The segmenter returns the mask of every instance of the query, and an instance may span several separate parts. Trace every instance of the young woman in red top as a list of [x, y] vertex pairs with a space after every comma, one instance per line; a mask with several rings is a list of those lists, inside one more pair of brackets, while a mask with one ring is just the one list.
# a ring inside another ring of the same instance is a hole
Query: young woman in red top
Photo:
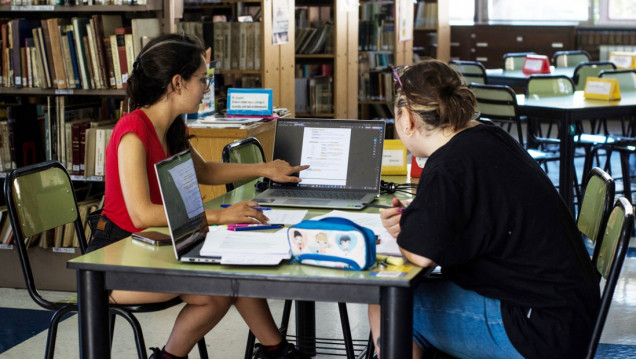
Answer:
[[[189, 142], [182, 114], [195, 112], [209, 88], [203, 49], [197, 40], [185, 35], [165, 34], [153, 40], [143, 48], [136, 60], [127, 83], [127, 96], [132, 112], [122, 117], [116, 125], [106, 150], [105, 202], [100, 221], [101, 225], [97, 225], [88, 250], [93, 250], [114, 242], [151, 226], [168, 226], [154, 170], [155, 163], [187, 148], [191, 149], [198, 181], [203, 184], [216, 185], [254, 177], [264, 176], [278, 181], [297, 182], [298, 178], [290, 175], [308, 166], [292, 166], [281, 160], [257, 164], [230, 164], [205, 161]], [[164, 349], [153, 348], [152, 358], [185, 358], [197, 342], [221, 320], [231, 305], [235, 306], [261, 344], [256, 354], [256, 358], [300, 358], [297, 349], [283, 339], [276, 326], [265, 299], [239, 298], [184, 294], [138, 292], [114, 290], [110, 296], [110, 302], [122, 304], [147, 303], [166, 301], [178, 296], [186, 303], [177, 318]], [[206, 210], [208, 224], [246, 223], [267, 222], [267, 217], [254, 208], [257, 202], [243, 201], [221, 210]]]

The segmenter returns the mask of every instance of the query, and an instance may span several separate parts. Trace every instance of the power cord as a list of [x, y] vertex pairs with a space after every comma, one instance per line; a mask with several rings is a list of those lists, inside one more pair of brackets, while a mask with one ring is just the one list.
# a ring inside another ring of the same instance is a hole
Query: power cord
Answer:
[[412, 191], [412, 189], [416, 188], [418, 184], [411, 183], [407, 183], [399, 184], [392, 182], [388, 182], [381, 180], [380, 190], [389, 194], [393, 194], [397, 192], [400, 192], [412, 195], [416, 195]]

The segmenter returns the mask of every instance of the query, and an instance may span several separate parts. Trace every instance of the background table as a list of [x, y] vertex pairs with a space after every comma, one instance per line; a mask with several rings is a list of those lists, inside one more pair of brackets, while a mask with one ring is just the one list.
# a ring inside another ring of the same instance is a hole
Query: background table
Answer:
[[[506, 85], [511, 87], [516, 92], [521, 94], [525, 93], [526, 83], [531, 74], [524, 74], [521, 70], [505, 71], [501, 68], [497, 68], [495, 69], [486, 69], [487, 83], [497, 85]], [[574, 68], [566, 67], [568, 68], [556, 68], [552, 67], [551, 73], [544, 75], [564, 75], [572, 79], [574, 72]]]
[[[176, 261], [172, 246], [155, 247], [127, 239], [69, 261], [67, 266], [78, 271], [78, 290], [81, 358], [110, 358], [107, 290], [113, 289], [147, 291], [306, 300], [382, 304], [382, 329], [381, 342], [384, 358], [402, 359], [411, 357], [412, 345], [412, 289], [421, 278], [425, 277], [427, 270], [414, 266], [405, 266], [398, 277], [395, 273], [384, 277], [373, 270], [361, 271], [352, 271], [315, 267], [294, 263], [271, 267], [246, 267], [183, 263]], [[207, 203], [207, 208], [218, 208], [221, 203], [231, 203], [252, 197], [255, 191], [247, 185]], [[326, 210], [311, 209], [308, 217], [324, 214]], [[390, 197], [382, 199], [381, 203], [390, 203]], [[377, 211], [377, 209], [365, 209], [365, 211]]]
[[578, 121], [601, 118], [607, 118], [625, 116], [630, 116], [636, 114], [636, 91], [622, 93], [622, 99], [613, 101], [605, 100], [593, 100], [585, 99], [582, 91], [576, 91], [573, 95], [541, 98], [533, 98], [522, 95], [517, 95], [518, 108], [521, 115], [537, 117], [558, 121], [560, 142], [559, 149], [560, 153], [559, 176], [559, 192], [570, 210], [574, 214], [573, 194], [574, 162], [574, 141], [575, 129], [574, 124]]

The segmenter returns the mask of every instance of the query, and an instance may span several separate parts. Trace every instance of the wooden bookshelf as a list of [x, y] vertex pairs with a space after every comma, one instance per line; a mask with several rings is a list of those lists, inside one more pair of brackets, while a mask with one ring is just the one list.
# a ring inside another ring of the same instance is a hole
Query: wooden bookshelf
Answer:
[[[331, 27], [327, 46], [319, 52], [310, 54], [302, 53], [296, 53], [295, 59], [296, 63], [296, 71], [294, 78], [311, 78], [311, 74], [304, 70], [305, 67], [318, 68], [325, 66], [328, 70], [319, 74], [331, 77], [331, 111], [302, 111], [296, 112], [294, 107], [295, 116], [304, 117], [351, 118], [358, 118], [357, 99], [358, 78], [357, 74], [358, 20], [356, 4], [343, 0], [322, 0], [318, 1], [296, 0], [296, 9], [306, 9], [308, 16], [308, 24], [314, 21], [329, 22]], [[316, 13], [321, 11], [317, 8], [322, 8], [322, 16], [316, 19]], [[304, 93], [296, 88], [297, 93]], [[312, 91], [308, 88], [307, 95]], [[307, 100], [310, 105], [309, 96]]]
[[414, 24], [413, 45], [414, 52], [420, 57], [432, 57], [447, 62], [450, 60], [450, 34], [449, 11], [449, 2], [441, 0], [426, 0], [417, 2], [414, 16], [415, 20]]

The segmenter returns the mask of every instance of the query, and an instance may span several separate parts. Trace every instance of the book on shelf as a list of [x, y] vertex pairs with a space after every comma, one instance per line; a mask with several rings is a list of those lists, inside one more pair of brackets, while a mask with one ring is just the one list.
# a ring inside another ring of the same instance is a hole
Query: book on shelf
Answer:
[[127, 33], [124, 35], [125, 49], [127, 65], [127, 69], [128, 69], [126, 78], [128, 78], [128, 76], [132, 71], [133, 67], [133, 63], [135, 59], [133, 44], [133, 38], [132, 31], [131, 33]]
[[20, 88], [27, 85], [25, 80], [27, 75], [26, 71], [22, 71], [25, 66], [25, 52], [22, 50], [25, 45], [25, 39], [28, 37], [32, 37], [32, 29], [37, 27], [38, 23], [37, 20], [18, 18], [10, 21], [8, 30], [11, 35], [11, 44], [10, 48], [13, 78], [13, 87]]
[[67, 77], [64, 67], [64, 57], [62, 50], [60, 26], [65, 24], [68, 19], [62, 18], [49, 18], [51, 19], [42, 20], [42, 22], [46, 22], [50, 45], [50, 49], [55, 77], [54, 88], [63, 89], [68, 88]]
[[133, 59], [136, 59], [144, 45], [149, 41], [154, 38], [160, 35], [160, 23], [158, 18], [136, 18], [131, 20], [131, 24], [133, 39], [133, 45], [134, 55]]
[[308, 90], [309, 78], [305, 77], [296, 77], [295, 80], [295, 113], [305, 113], [309, 112], [309, 107], [308, 105], [309, 101], [308, 94]]
[[95, 141], [95, 176], [105, 176], [105, 150], [108, 143], [112, 134], [113, 129], [114, 125], [109, 125], [96, 128]]
[[10, 87], [9, 74], [9, 52], [8, 29], [8, 25], [7, 21], [0, 21], [0, 41], [2, 42], [1, 46], [2, 54], [1, 52], [0, 57], [2, 64], [1, 71], [0, 84], [4, 87]]
[[315, 114], [323, 114], [332, 112], [333, 96], [333, 89], [332, 91], [333, 79], [331, 76], [317, 76], [309, 79], [309, 103], [310, 113]]
[[[118, 58], [120, 71], [121, 83], [121, 88], [126, 88], [126, 84], [128, 76], [128, 69], [129, 71], [127, 56], [125, 37], [126, 34], [131, 34], [133, 30], [129, 27], [120, 27], [115, 29], [116, 51]], [[112, 47], [112, 37], [111, 39], [111, 49]], [[119, 83], [118, 84], [118, 88], [120, 88]], [[116, 55], [113, 53], [113, 57]]]
[[[114, 63], [112, 57], [112, 50], [110, 44], [110, 36], [115, 34], [115, 29], [122, 27], [122, 18], [120, 15], [98, 14], [92, 16], [95, 38], [97, 46], [98, 59], [103, 59], [103, 63], [99, 61], [102, 71], [103, 83], [105, 84], [107, 79], [110, 88], [118, 88], [117, 85], [114, 69]], [[99, 55], [100, 50], [104, 55]]]
[[[117, 42], [117, 36], [113, 34], [109, 36], [110, 51], [109, 52], [112, 63], [115, 80], [116, 84], [116, 88], [121, 89], [123, 88], [121, 68], [120, 59]], [[108, 57], [108, 52], [107, 55]]]
[[107, 71], [102, 68], [105, 62], [101, 57], [99, 49], [99, 44], [95, 32], [92, 19], [90, 19], [88, 24], [85, 25], [86, 35], [82, 37], [82, 41], [86, 50], [87, 64], [87, 70], [90, 83], [93, 88], [100, 89], [108, 88], [107, 81], [104, 76]]
[[241, 35], [241, 27], [239, 22], [230, 22], [230, 28], [231, 28], [229, 37], [230, 41], [230, 47], [229, 45], [231, 55], [230, 62], [230, 69], [235, 70], [240, 68], [240, 59], [241, 43], [240, 39]]
[[68, 88], [82, 88], [82, 87], [77, 60], [77, 55], [75, 49], [73, 29], [73, 25], [66, 25], [62, 31], [62, 37], [63, 51], [65, 59], [65, 70], [67, 74], [67, 81], [69, 85]]
[[41, 76], [41, 88], [53, 88], [53, 82], [50, 68], [48, 59], [49, 53], [47, 53], [42, 27], [38, 27], [33, 29], [33, 33], [35, 41], [36, 49], [38, 56], [38, 66], [42, 68], [40, 72]]
[[224, 55], [224, 37], [223, 28], [225, 21], [223, 22], [213, 22], [213, 37], [214, 41], [213, 52], [213, 58], [216, 62], [216, 69], [221, 70], [225, 70]]
[[73, 17], [71, 20], [73, 28], [73, 39], [77, 62], [81, 83], [82, 89], [90, 89], [94, 88], [91, 80], [89, 76], [87, 56], [86, 55], [89, 50], [84, 45], [83, 39], [87, 36], [87, 26], [89, 23], [89, 18]]

